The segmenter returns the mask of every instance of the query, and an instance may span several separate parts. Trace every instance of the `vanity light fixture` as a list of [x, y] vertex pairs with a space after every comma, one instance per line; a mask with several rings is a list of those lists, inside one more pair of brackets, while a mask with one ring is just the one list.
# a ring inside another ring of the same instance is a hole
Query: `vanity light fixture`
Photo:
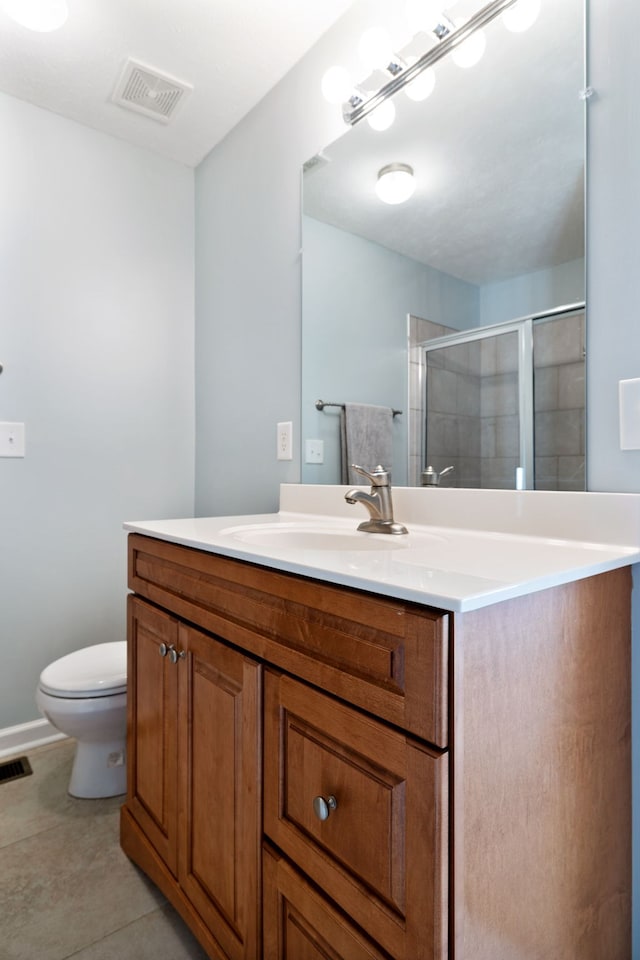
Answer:
[[[419, 102], [427, 99], [434, 90], [436, 82], [436, 74], [432, 67], [428, 67], [406, 86], [404, 90], [407, 97], [415, 102]], [[416, 57], [411, 57], [406, 61], [409, 66], [418, 61]]]
[[395, 59], [389, 35], [383, 27], [371, 27], [364, 32], [358, 44], [358, 55], [363, 66], [370, 73], [376, 70], [385, 70]]
[[[486, 43], [482, 28], [510, 8], [520, 4], [527, 6], [540, 0], [492, 0], [462, 24], [454, 24], [444, 13], [435, 14], [442, 0], [410, 0], [409, 9], [413, 11], [412, 26], [418, 28], [417, 33], [431, 33], [438, 42], [413, 62], [392, 51], [389, 42], [377, 28], [369, 32], [359, 46], [369, 68], [376, 64], [379, 70], [384, 60], [388, 61], [383, 69], [391, 78], [376, 91], [369, 93], [352, 83], [346, 71], [340, 72], [342, 68], [333, 67], [328, 70], [322, 81], [323, 92], [333, 103], [338, 90], [332, 82], [339, 78], [341, 92], [349, 91], [343, 102], [343, 116], [346, 123], [353, 125], [376, 111], [399, 90], [406, 88], [443, 57], [455, 51], [457, 64], [468, 67], [479, 60], [483, 53]], [[412, 99], [424, 99], [433, 90], [433, 77], [424, 81], [424, 93]], [[326, 92], [327, 88], [332, 91], [331, 99]], [[376, 129], [386, 129], [387, 125]]]
[[388, 204], [395, 205], [405, 202], [411, 197], [415, 189], [414, 171], [410, 165], [402, 163], [391, 163], [380, 169], [375, 189], [379, 199]]
[[504, 12], [503, 17], [503, 22], [506, 28], [513, 32], [524, 32], [534, 23], [540, 12], [541, 4], [540, 0], [518, 0], [513, 6]]
[[392, 100], [389, 99], [384, 101], [371, 112], [367, 117], [367, 121], [373, 130], [379, 131], [383, 131], [389, 128], [394, 122], [396, 113], [395, 106]]
[[68, 17], [68, 9], [66, 0], [2, 0], [1, 9], [13, 20], [20, 25], [33, 31], [45, 33], [54, 31], [63, 26]]
[[[482, 30], [478, 29], [468, 35], [469, 36], [451, 50], [451, 54], [452, 58], [456, 65], [464, 69], [470, 68], [478, 63], [484, 54], [486, 47], [486, 35]], [[462, 24], [457, 24], [457, 26], [462, 26]]]

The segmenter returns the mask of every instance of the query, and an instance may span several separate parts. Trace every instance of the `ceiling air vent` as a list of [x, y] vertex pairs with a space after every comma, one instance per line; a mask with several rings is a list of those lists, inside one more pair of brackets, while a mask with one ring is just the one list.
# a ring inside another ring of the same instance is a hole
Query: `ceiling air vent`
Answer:
[[112, 98], [114, 102], [123, 107], [138, 112], [163, 123], [167, 124], [193, 88], [190, 84], [160, 72], [144, 64], [129, 59], [126, 64]]

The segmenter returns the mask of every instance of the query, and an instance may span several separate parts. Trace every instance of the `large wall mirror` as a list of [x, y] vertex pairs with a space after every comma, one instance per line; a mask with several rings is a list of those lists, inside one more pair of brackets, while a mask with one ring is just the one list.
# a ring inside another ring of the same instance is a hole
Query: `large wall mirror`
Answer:
[[[302, 480], [315, 483], [341, 483], [340, 404], [376, 404], [402, 411], [392, 420], [393, 484], [420, 484], [429, 465], [437, 473], [451, 466], [442, 485], [503, 488], [584, 489], [585, 479], [584, 153], [585, 147], [584, 58], [585, 9], [583, 0], [543, 0], [537, 20], [525, 32], [508, 32], [501, 15], [485, 26], [486, 51], [477, 65], [463, 70], [447, 55], [434, 65], [435, 87], [426, 100], [415, 102], [402, 90], [395, 94], [396, 121], [385, 131], [376, 131], [363, 119], [304, 165], [303, 180]], [[375, 189], [380, 169], [400, 163], [413, 169], [415, 189], [408, 201], [392, 205], [380, 201]], [[471, 16], [484, 4], [462, 0], [448, 5], [452, 16]]]

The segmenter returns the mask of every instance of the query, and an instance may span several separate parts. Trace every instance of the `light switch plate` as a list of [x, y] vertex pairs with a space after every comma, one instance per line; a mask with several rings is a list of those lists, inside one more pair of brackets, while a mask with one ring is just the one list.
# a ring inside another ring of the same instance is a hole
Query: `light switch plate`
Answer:
[[620, 450], [640, 450], [640, 378], [619, 381], [619, 411], [620, 433]]
[[310, 464], [321, 464], [324, 460], [324, 441], [317, 439], [306, 439], [305, 444], [305, 463]]
[[25, 427], [24, 423], [16, 422], [0, 422], [0, 457], [9, 458], [21, 458], [25, 456]]

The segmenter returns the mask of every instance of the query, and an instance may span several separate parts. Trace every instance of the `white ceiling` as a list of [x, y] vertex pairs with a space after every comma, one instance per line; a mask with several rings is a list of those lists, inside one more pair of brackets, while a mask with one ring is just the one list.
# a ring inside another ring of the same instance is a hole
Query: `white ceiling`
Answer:
[[[395, 97], [397, 119], [389, 130], [376, 134], [364, 120], [323, 151], [325, 162], [309, 169], [304, 178], [304, 209], [310, 216], [366, 238], [470, 283], [481, 285], [531, 273], [581, 258], [584, 254], [584, 105], [578, 94], [584, 83], [583, 0], [543, 0], [540, 18], [526, 34], [508, 33], [499, 17], [486, 28], [487, 49], [481, 62], [469, 70], [458, 69], [448, 56], [435, 65], [437, 84], [429, 99], [416, 105], [400, 92]], [[392, 162], [409, 163], [415, 171], [416, 191], [407, 203], [391, 208], [378, 200], [374, 191], [378, 170]], [[476, 0], [464, 0], [469, 13], [483, 5]]]
[[[194, 167], [289, 70], [351, 5], [353, 0], [138, 0], [68, 0], [69, 17], [63, 28], [51, 33], [36, 33], [19, 26], [4, 13], [0, 0], [0, 89], [6, 93]], [[193, 91], [166, 127], [156, 120], [129, 111], [110, 101], [122, 69], [129, 57], [194, 86]]]

